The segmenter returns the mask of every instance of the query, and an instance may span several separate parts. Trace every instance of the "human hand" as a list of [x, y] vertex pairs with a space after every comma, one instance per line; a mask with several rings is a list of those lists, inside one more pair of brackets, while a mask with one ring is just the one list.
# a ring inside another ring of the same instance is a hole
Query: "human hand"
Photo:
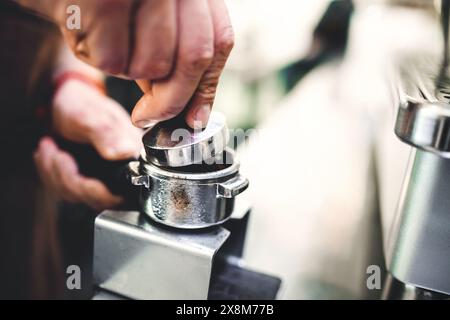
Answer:
[[[137, 156], [141, 147], [141, 131], [130, 124], [129, 116], [119, 104], [102, 94], [95, 88], [77, 80], [69, 80], [60, 87], [54, 98], [52, 109], [52, 118], [53, 128], [56, 133], [65, 139], [82, 144], [91, 144], [103, 158], [109, 160], [122, 160]], [[34, 156], [38, 171], [45, 184], [63, 199], [72, 202], [82, 202], [99, 211], [116, 206], [122, 202], [121, 198], [112, 194], [100, 180], [80, 174], [76, 161], [70, 153], [60, 149], [54, 140], [49, 137], [44, 137], [40, 142]]]
[[[41, 1], [29, 0], [15, 0], [23, 5], [33, 9], [53, 19], [59, 26], [69, 46], [78, 58], [97, 68], [111, 74], [137, 80], [145, 94], [136, 107], [132, 115], [133, 123], [139, 127], [145, 127], [156, 121], [166, 120], [177, 115], [186, 108], [186, 121], [191, 127], [198, 126], [204, 127], [208, 121], [220, 76], [234, 43], [233, 31], [224, 0], [143, 0], [139, 1], [121, 0], [45, 0]], [[67, 26], [68, 15], [66, 11], [69, 5], [77, 5], [80, 9], [80, 29], [69, 30]]]

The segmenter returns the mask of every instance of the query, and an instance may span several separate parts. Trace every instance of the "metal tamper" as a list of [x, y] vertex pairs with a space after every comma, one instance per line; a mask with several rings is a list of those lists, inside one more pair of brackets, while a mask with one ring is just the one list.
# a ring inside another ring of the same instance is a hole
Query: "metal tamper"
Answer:
[[216, 112], [212, 112], [206, 128], [202, 129], [193, 129], [187, 126], [185, 122], [179, 118], [175, 118], [167, 121], [161, 122], [148, 130], [143, 139], [143, 142], [146, 153], [146, 160], [157, 166], [168, 167], [183, 167], [208, 161], [221, 154], [226, 148], [229, 138], [229, 134], [225, 118], [221, 113]]
[[146, 133], [143, 139], [145, 150], [142, 154], [140, 160], [130, 163], [131, 183], [141, 187], [140, 196], [140, 210], [157, 222], [173, 227], [184, 229], [199, 229], [223, 223], [231, 216], [234, 208], [235, 197], [246, 189], [249, 183], [247, 179], [239, 174], [239, 164], [235, 158], [234, 151], [226, 148], [229, 138], [229, 134], [223, 114], [212, 112], [208, 125], [204, 130], [195, 130], [190, 128], [179, 119], [170, 120], [157, 124]]

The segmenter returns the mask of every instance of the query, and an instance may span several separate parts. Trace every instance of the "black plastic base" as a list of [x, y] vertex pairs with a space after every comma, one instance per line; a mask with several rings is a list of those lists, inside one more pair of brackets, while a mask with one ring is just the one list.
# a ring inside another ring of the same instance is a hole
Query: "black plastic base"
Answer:
[[243, 268], [227, 262], [218, 263], [213, 271], [208, 298], [210, 300], [272, 300], [276, 299], [281, 284], [281, 280], [275, 277]]

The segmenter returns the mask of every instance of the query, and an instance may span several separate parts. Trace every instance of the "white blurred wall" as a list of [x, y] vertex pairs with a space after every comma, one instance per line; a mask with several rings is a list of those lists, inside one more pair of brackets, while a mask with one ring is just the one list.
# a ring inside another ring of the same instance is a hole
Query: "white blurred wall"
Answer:
[[281, 99], [282, 91], [276, 75], [276, 71], [294, 61], [303, 57], [306, 53], [311, 41], [312, 32], [330, 0], [227, 0], [228, 5], [236, 37], [236, 43], [221, 81], [214, 108], [226, 114], [229, 124], [239, 126], [251, 122], [256, 122], [267, 116], [275, 105]]
[[246, 249], [246, 259], [251, 267], [280, 276], [284, 283], [281, 299], [364, 298], [368, 296], [365, 285], [367, 265], [378, 261], [376, 255], [381, 248], [374, 246], [376, 221], [374, 213], [374, 181], [372, 151], [377, 150], [377, 164], [380, 171], [382, 223], [385, 230], [389, 229], [395, 210], [409, 148], [397, 140], [393, 133], [393, 120], [395, 109], [390, 98], [389, 87], [385, 71], [395, 52], [413, 50], [419, 52], [433, 47], [438, 40], [433, 16], [421, 10], [368, 5], [364, 3], [355, 14], [352, 21], [348, 51], [343, 61], [336, 61], [323, 65], [304, 78], [290, 95], [277, 105], [259, 126], [260, 134], [240, 150], [243, 174], [248, 176], [251, 182], [250, 189], [241, 197], [254, 203]]

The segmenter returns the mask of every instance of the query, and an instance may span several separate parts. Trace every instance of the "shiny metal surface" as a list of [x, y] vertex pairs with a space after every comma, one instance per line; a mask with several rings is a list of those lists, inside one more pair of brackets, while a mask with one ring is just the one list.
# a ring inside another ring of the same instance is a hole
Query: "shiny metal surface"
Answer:
[[249, 184], [248, 180], [239, 174], [239, 163], [234, 158], [233, 150], [227, 150], [228, 156], [232, 161], [232, 165], [220, 165], [214, 166], [215, 170], [195, 173], [176, 170], [160, 168], [142, 159], [130, 165], [131, 183], [141, 187], [140, 196], [141, 210], [154, 220], [168, 226], [184, 229], [196, 229], [208, 227], [225, 222], [233, 213], [235, 197], [247, 189]]
[[391, 231], [387, 242], [386, 253], [387, 268], [392, 275], [399, 280], [417, 287], [445, 294], [450, 294], [450, 279], [449, 275], [450, 263], [450, 160], [429, 152], [413, 149], [410, 157], [410, 161], [399, 202], [394, 225]]
[[238, 175], [231, 179], [221, 183], [217, 184], [217, 197], [228, 198], [233, 198], [235, 197], [244, 191], [248, 188], [249, 183], [248, 179], [239, 174]]
[[442, 64], [441, 59], [424, 56], [415, 56], [407, 59], [399, 66], [398, 85], [399, 93], [398, 91], [399, 108], [395, 128], [396, 135], [403, 141], [418, 148], [438, 154], [444, 157], [450, 157], [450, 80], [448, 67]]
[[156, 226], [148, 221], [145, 217], [138, 212], [132, 211], [105, 211], [95, 220], [94, 249], [94, 283], [100, 288], [133, 299], [207, 299], [214, 256], [230, 235], [229, 231], [221, 227], [194, 232], [187, 232]]
[[398, 90], [398, 100], [399, 108], [395, 128], [396, 135], [403, 141], [418, 148], [438, 154], [444, 157], [450, 157], [450, 81], [449, 58], [449, 28], [450, 0], [441, 0], [436, 8], [440, 16], [440, 20], [442, 39], [441, 43], [437, 43], [436, 47], [441, 48], [440, 54], [435, 54], [420, 52], [401, 57], [401, 61], [394, 72], [394, 81]]
[[99, 290], [95, 292], [92, 298], [92, 300], [115, 300], [119, 301], [119, 300], [123, 301], [124, 300], [128, 300], [128, 299], [119, 295], [112, 293], [108, 291], [103, 290]]
[[225, 118], [221, 113], [216, 112], [212, 112], [208, 123], [205, 129], [201, 130], [195, 130], [190, 128], [182, 121], [177, 118], [156, 124], [154, 127], [150, 128], [143, 138], [143, 142], [147, 155], [147, 160], [152, 163], [158, 166], [169, 167], [181, 167], [204, 162], [209, 160], [222, 153], [226, 148], [229, 138], [229, 134]]
[[448, 66], [449, 56], [449, 45], [450, 41], [449, 36], [450, 36], [449, 32], [450, 28], [450, 1], [448, 0], [441, 0], [440, 3], [440, 12], [442, 33], [444, 41], [444, 54], [445, 60], [444, 64]]
[[399, 201], [395, 220], [386, 245], [386, 260], [388, 270], [400, 285], [388, 284], [385, 296], [416, 299], [431, 298], [431, 293], [450, 295], [450, 278], [447, 273], [450, 268], [450, 203], [448, 195], [450, 190], [450, 83], [448, 39], [450, 3], [446, 0], [440, 3], [442, 43], [436, 43], [436, 47], [441, 49], [439, 55], [417, 51], [414, 55], [403, 56], [397, 70], [395, 81], [398, 89], [397, 102], [399, 107], [395, 127], [395, 133], [404, 142], [417, 148], [412, 150]]
[[396, 279], [391, 275], [388, 275], [385, 282], [383, 290], [382, 299], [385, 300], [450, 300], [450, 296], [439, 293], [433, 291], [427, 290], [405, 283], [401, 282]]

